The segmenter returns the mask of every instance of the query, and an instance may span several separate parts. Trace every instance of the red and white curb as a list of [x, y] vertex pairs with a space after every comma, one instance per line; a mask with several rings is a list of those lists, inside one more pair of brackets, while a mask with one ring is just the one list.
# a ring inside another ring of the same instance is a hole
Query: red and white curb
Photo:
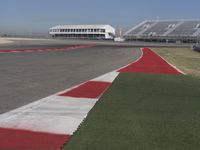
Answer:
[[[4, 114], [0, 115], [0, 149], [7, 150], [59, 150], [65, 142], [69, 142], [70, 138], [87, 116], [87, 115], [104, 93], [111, 85], [112, 83], [119, 74], [120, 73], [132, 72], [137, 73], [154, 73], [175, 74], [179, 75], [182, 74], [181, 72], [170, 65], [164, 60], [147, 48], [142, 50], [144, 54], [136, 61], [122, 68], [109, 73], [84, 83], [53, 95], [17, 109]], [[156, 64], [159, 63], [160, 65]]]
[[[60, 149], [61, 146], [70, 139], [70, 136], [77, 130], [79, 126], [86, 117], [88, 113], [103, 94], [110, 86], [119, 73], [117, 72], [112, 72], [102, 76], [74, 87], [58, 93], [25, 106], [9, 112], [2, 115], [0, 115], [0, 149], [9, 149], [15, 150], [19, 148], [22, 149], [40, 149], [44, 150], [49, 149], [55, 150]], [[47, 145], [40, 144], [42, 140]], [[55, 137], [55, 140], [52, 145], [52, 141]], [[4, 137], [2, 137], [2, 133], [4, 133]], [[44, 138], [40, 138], [42, 134]], [[56, 139], [60, 139], [57, 141], [56, 143]]]
[[180, 75], [185, 74], [180, 70], [178, 69], [174, 66], [169, 63], [163, 58], [161, 57], [150, 49], [148, 48], [143, 48], [141, 49], [143, 52], [143, 57], [138, 61], [127, 66], [119, 70], [119, 72], [124, 73], [137, 73], [154, 74], [169, 74]]
[[0, 50], [0, 53], [20, 53], [24, 52], [28, 53], [33, 52], [40, 52], [55, 51], [67, 51], [77, 49], [89, 48], [97, 45], [93, 44], [90, 44], [88, 45], [77, 45], [65, 47], [59, 48], [43, 48], [27, 49], [17, 49], [13, 50], [15, 49], [11, 50]]

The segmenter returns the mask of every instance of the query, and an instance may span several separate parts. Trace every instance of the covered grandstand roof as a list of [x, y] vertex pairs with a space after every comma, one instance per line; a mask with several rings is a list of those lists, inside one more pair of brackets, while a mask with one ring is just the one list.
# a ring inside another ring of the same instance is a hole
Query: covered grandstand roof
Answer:
[[136, 36], [145, 37], [157, 37], [155, 36], [162, 37], [176, 37], [180, 36], [185, 37], [196, 37], [200, 35], [200, 20], [146, 20], [134, 27], [123, 35], [126, 37]]

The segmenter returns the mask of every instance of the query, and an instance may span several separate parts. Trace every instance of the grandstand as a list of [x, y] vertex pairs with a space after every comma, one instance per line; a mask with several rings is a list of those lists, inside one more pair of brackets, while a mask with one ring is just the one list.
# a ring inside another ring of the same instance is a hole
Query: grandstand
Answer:
[[53, 38], [63, 38], [80, 39], [104, 39], [109, 40], [114, 39], [115, 35], [115, 28], [109, 25], [60, 25], [50, 28], [49, 33]]
[[200, 35], [200, 20], [146, 20], [133, 28], [124, 34], [124, 38], [128, 41], [146, 41], [165, 42], [173, 42], [190, 43], [194, 43], [198, 42]]

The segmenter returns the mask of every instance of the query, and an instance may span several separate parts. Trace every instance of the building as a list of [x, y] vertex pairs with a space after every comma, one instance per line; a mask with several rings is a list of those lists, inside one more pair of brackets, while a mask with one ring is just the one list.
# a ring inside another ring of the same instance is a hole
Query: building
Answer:
[[106, 39], [111, 40], [109, 39], [114, 39], [115, 35], [115, 30], [112, 26], [108, 25], [60, 25], [50, 28], [49, 34], [54, 38], [64, 38], [81, 39]]
[[145, 41], [164, 42], [168, 42], [187, 43], [195, 43], [199, 41], [200, 33], [200, 20], [146, 20], [133, 28], [124, 34], [124, 38], [128, 41]]

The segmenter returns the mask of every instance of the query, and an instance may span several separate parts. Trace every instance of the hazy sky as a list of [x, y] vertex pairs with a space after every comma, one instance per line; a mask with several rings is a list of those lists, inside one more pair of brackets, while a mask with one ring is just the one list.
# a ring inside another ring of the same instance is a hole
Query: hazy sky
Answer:
[[200, 19], [200, 0], [0, 0], [0, 34], [8, 31], [17, 33], [22, 31], [29, 32], [47, 32], [49, 27], [60, 24], [110, 24], [116, 27], [122, 27], [127, 29], [140, 22], [146, 19], [155, 19], [159, 16], [160, 19]]

